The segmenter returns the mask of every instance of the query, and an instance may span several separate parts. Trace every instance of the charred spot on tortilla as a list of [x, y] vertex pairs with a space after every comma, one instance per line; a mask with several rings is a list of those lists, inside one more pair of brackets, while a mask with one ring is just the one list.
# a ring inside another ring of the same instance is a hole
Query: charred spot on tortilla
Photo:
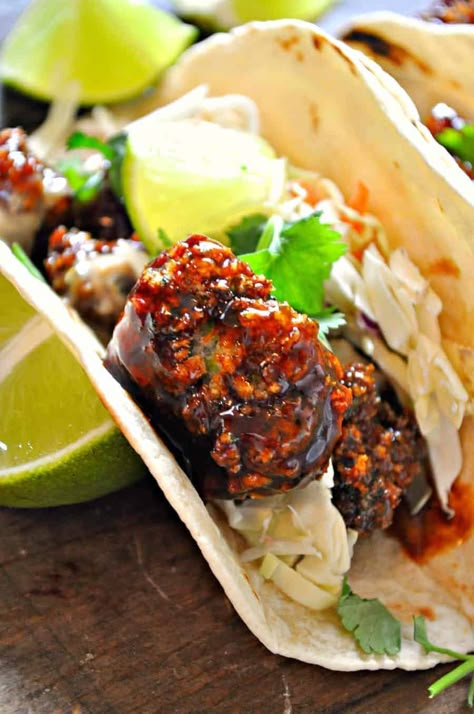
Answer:
[[429, 264], [427, 270], [427, 274], [436, 275], [441, 275], [453, 277], [458, 278], [460, 274], [460, 270], [457, 264], [453, 262], [450, 258], [446, 257], [447, 258], [441, 258]]
[[297, 35], [293, 35], [287, 38], [277, 38], [277, 42], [283, 50], [288, 51], [292, 50], [294, 46], [299, 44], [300, 39]]
[[336, 45], [334, 45], [332, 49], [336, 52], [339, 56], [349, 67], [350, 71], [354, 76], [358, 76], [358, 70], [353, 62], [341, 48]]
[[405, 62], [413, 62], [420, 70], [426, 74], [431, 74], [433, 69], [414, 54], [401, 46], [389, 41], [377, 34], [355, 28], [344, 36], [344, 41], [350, 43], [359, 43], [363, 45], [376, 57], [378, 56], [386, 58], [398, 66], [402, 66]]
[[320, 119], [319, 111], [317, 105], [312, 102], [310, 102], [309, 107], [309, 111], [312, 128], [313, 128], [315, 132], [317, 131], [319, 127]]
[[304, 54], [298, 47], [300, 39], [297, 35], [293, 35], [287, 38], [276, 38], [277, 43], [282, 49], [285, 52], [291, 53], [295, 59], [299, 62], [304, 62]]
[[361, 30], [353, 29], [342, 38], [346, 42], [358, 42], [365, 45], [376, 55], [382, 56], [391, 59], [392, 45], [386, 40], [376, 34]]
[[[342, 369], [338, 360], [318, 339], [316, 322], [271, 297], [272, 284], [265, 277], [255, 275], [248, 265], [234, 256], [229, 249], [203, 236], [194, 235], [163, 253], [148, 266], [132, 291], [107, 353], [106, 365], [123, 384], [131, 383], [156, 424], [163, 426], [170, 440], [181, 445], [182, 455], [205, 498], [253, 498], [282, 492], [321, 476], [326, 471], [331, 453], [341, 433], [342, 418], [351, 400], [350, 390], [342, 383]], [[189, 432], [183, 440], [183, 424]]]

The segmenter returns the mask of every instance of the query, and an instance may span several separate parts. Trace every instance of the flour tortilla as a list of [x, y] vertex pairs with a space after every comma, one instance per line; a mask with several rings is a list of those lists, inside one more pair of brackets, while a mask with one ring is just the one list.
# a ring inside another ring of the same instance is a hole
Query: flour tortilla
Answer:
[[[435, 104], [443, 102], [455, 108], [461, 116], [474, 122], [474, 25], [433, 23], [388, 12], [375, 12], [354, 18], [340, 30], [339, 35], [351, 46], [369, 56], [398, 81], [415, 102], [422, 118], [426, 118]], [[354, 33], [365, 33], [368, 37], [358, 36]]]
[[[459, 274], [437, 282], [451, 298], [446, 302], [445, 335], [450, 317], [457, 320], [456, 342], [469, 353], [472, 334], [453, 306], [457, 304], [466, 321], [474, 302], [465, 264], [472, 260], [472, 247], [465, 234], [472, 222], [474, 211], [464, 184], [423, 129], [407, 99], [397, 100], [352, 52], [305, 23], [279, 22], [249, 25], [227, 36], [216, 36], [189, 52], [166, 78], [160, 99], [167, 101], [206, 81], [214, 95], [237, 91], [252, 97], [262, 110], [263, 133], [280, 154], [288, 156], [295, 165], [316, 169], [336, 182], [348, 194], [361, 179], [371, 188], [371, 210], [385, 223], [392, 246], [405, 244], [414, 260], [425, 269], [445, 257], [457, 262]], [[404, 621], [401, 653], [394, 657], [364, 654], [331, 609], [317, 614], [288, 599], [271, 584], [262, 580], [254, 565], [242, 566], [237, 555], [242, 544], [211, 506], [207, 509], [191, 483], [132, 400], [102, 365], [103, 348], [69, 308], [45, 285], [34, 279], [0, 242], [0, 268], [32, 305], [41, 312], [80, 361], [118, 425], [147, 465], [172, 506], [189, 529], [232, 604], [253, 633], [272, 652], [337, 670], [429, 668], [444, 658], [436, 654], [425, 655], [412, 638], [411, 615], [430, 612], [436, 619], [428, 621], [428, 634], [435, 642], [466, 652], [473, 649], [474, 539], [421, 567], [407, 558], [393, 538], [381, 532], [358, 543], [350, 574], [351, 586], [362, 596], [379, 597]], [[474, 486], [474, 420], [468, 418], [462, 427], [465, 462], [462, 479]]]

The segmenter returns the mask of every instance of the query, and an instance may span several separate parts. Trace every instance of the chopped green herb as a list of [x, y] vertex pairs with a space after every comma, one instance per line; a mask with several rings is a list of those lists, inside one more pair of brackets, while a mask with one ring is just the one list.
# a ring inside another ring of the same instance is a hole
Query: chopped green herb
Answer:
[[105, 142], [94, 136], [85, 134], [85, 133], [79, 131], [77, 131], [70, 135], [67, 141], [67, 149], [77, 149], [82, 148], [91, 149], [100, 152], [107, 160], [111, 161], [114, 157], [114, 148], [107, 142]]
[[[122, 133], [115, 136], [104, 142], [96, 137], [79, 132], [74, 132], [69, 138], [67, 142], [68, 149], [88, 148], [99, 152], [109, 161], [108, 172], [110, 184], [118, 198], [122, 199], [121, 168], [125, 152], [126, 135]], [[83, 163], [79, 157], [75, 156], [67, 156], [58, 162], [57, 168], [67, 179], [77, 200], [85, 202], [92, 200], [103, 186], [106, 172], [102, 169], [93, 172], [85, 170]]]
[[241, 259], [246, 261], [257, 274], [263, 274], [273, 282], [276, 299], [289, 302], [296, 310], [317, 318], [319, 314], [324, 313], [324, 282], [329, 276], [333, 263], [346, 252], [346, 247], [338, 233], [320, 221], [320, 213], [316, 213], [292, 223], [284, 223], [280, 217], [274, 215], [268, 222], [261, 236], [255, 251], [240, 255]]
[[95, 198], [104, 184], [104, 175], [100, 172], [93, 172], [89, 176], [82, 186], [75, 192], [75, 196], [78, 201], [84, 202], [88, 202]]
[[106, 143], [113, 151], [113, 156], [110, 160], [109, 177], [110, 183], [113, 190], [117, 197], [123, 199], [122, 173], [122, 166], [125, 155], [127, 136], [125, 131], [110, 138]]
[[58, 162], [56, 168], [66, 178], [74, 193], [75, 198], [79, 201], [84, 202], [90, 201], [96, 196], [103, 184], [104, 178], [104, 172], [100, 170], [96, 171], [89, 171], [84, 168], [84, 164], [78, 156], [67, 156]]
[[317, 316], [317, 320], [319, 327], [318, 337], [325, 345], [329, 350], [331, 348], [327, 340], [327, 335], [331, 330], [335, 330], [347, 323], [344, 314], [332, 308], [328, 308]]
[[[417, 616], [413, 618], [414, 620], [414, 640], [423, 646], [426, 653], [433, 652], [446, 655], [458, 660], [462, 660], [461, 664], [457, 665], [454, 669], [433, 683], [428, 689], [430, 698], [435, 697], [450, 686], [456, 683], [466, 676], [474, 673], [474, 654], [468, 655], [456, 652], [450, 649], [436, 646], [429, 641], [426, 631], [426, 625], [424, 616]], [[471, 708], [474, 704], [474, 676], [471, 680], [466, 701]]]
[[474, 675], [471, 679], [471, 680], [468, 692], [467, 701], [469, 707], [473, 708], [474, 706]]
[[158, 231], [158, 240], [160, 245], [165, 249], [171, 247], [173, 244], [173, 242], [166, 232], [161, 228], [159, 228]]
[[83, 163], [79, 157], [74, 155], [75, 156], [67, 156], [56, 163], [56, 168], [60, 173], [66, 177], [70, 186], [74, 192], [81, 188], [90, 176], [90, 172], [84, 170]]
[[465, 162], [469, 162], [474, 167], [474, 124], [465, 124], [461, 129], [447, 128], [436, 134], [436, 140], [446, 148], [451, 153]]
[[338, 602], [337, 611], [345, 628], [352, 633], [364, 652], [369, 653], [396, 655], [401, 649], [401, 625], [378, 599], [364, 599], [353, 593], [345, 577], [341, 595]]
[[33, 263], [25, 252], [21, 245], [17, 243], [13, 243], [11, 247], [12, 252], [15, 256], [27, 269], [33, 276], [37, 278], [43, 282], [46, 282], [44, 277]]
[[268, 221], [268, 217], [263, 214], [253, 214], [243, 218], [240, 223], [227, 230], [226, 233], [230, 240], [230, 246], [233, 252], [238, 255], [255, 251], [258, 243], [265, 227]]

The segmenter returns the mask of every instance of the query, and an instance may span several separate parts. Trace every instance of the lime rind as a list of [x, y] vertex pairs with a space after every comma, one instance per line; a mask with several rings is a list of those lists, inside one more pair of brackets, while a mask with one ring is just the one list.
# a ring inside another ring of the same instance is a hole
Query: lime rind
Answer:
[[[27, 507], [53, 506], [89, 500], [119, 489], [138, 480], [147, 472], [142, 462], [115, 426], [84, 371], [70, 350], [53, 331], [53, 327], [25, 301], [11, 283], [0, 274], [0, 322], [2, 326], [0, 352], [0, 505]], [[0, 241], [0, 248], [9, 251]], [[23, 268], [18, 261], [18, 273]], [[41, 288], [46, 286], [35, 280]]]
[[39, 99], [54, 100], [63, 97], [71, 85], [79, 85], [79, 102], [83, 104], [110, 103], [125, 101], [136, 96], [156, 81], [162, 71], [175, 61], [185, 48], [196, 39], [197, 30], [169, 14], [145, 3], [128, 0], [68, 0], [34, 0], [21, 17], [4, 43], [1, 59], [1, 75], [4, 82]]
[[231, 6], [233, 11], [238, 18], [239, 22], [245, 22], [253, 20], [271, 20], [288, 18], [292, 18], [304, 20], [314, 20], [326, 11], [330, 6], [334, 4], [335, 0], [260, 0], [258, 3], [253, 0], [228, 0]]
[[[10, 343], [6, 344], [0, 354], [2, 364], [0, 390], [1, 409], [0, 418], [0, 439], [8, 445], [8, 451], [0, 455], [0, 470], [20, 464], [26, 460], [42, 458], [62, 449], [110, 419], [109, 414], [98, 398], [89, 380], [68, 349], [55, 334], [51, 334], [51, 329], [44, 320], [39, 319], [46, 328], [45, 339], [30, 350], [29, 334], [34, 335], [33, 325], [23, 336], [22, 344], [18, 345], [14, 355], [9, 350]], [[8, 371], [4, 364], [8, 361], [14, 362]], [[30, 326], [37, 318], [33, 318], [26, 327]]]
[[144, 465], [112, 422], [107, 422], [96, 438], [78, 449], [71, 449], [69, 453], [58, 459], [49, 461], [32, 469], [16, 470], [10, 475], [0, 474], [0, 506], [35, 508], [72, 504], [92, 500], [130, 485], [142, 478], [146, 472]]
[[334, 4], [336, 0], [261, 0], [257, 2], [253, 0], [173, 0], [173, 5], [176, 12], [183, 17], [195, 22], [201, 27], [210, 31], [224, 31], [243, 23], [258, 20], [262, 21], [279, 19], [292, 18], [311, 21], [315, 20]]

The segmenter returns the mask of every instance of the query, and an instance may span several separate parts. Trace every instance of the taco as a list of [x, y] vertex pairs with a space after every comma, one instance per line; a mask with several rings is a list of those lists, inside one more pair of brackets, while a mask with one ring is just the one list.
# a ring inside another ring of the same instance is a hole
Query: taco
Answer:
[[[472, 397], [472, 325], [474, 297], [470, 273], [472, 254], [469, 231], [474, 213], [469, 180], [459, 173], [421, 125], [417, 113], [407, 97], [392, 84], [389, 91], [358, 55], [305, 22], [277, 22], [247, 25], [226, 36], [217, 36], [188, 52], [166, 78], [160, 94], [165, 105], [206, 82], [213, 97], [238, 93], [258, 106], [262, 137], [297, 170], [296, 181], [304, 191], [294, 196], [299, 207], [310, 206], [302, 220], [320, 222], [325, 210], [333, 210], [333, 223], [364, 239], [350, 265], [360, 277], [365, 254], [373, 263], [375, 276], [390, 272], [406, 282], [417, 327], [429, 325], [429, 336], [436, 346], [430, 377], [424, 395], [439, 404], [437, 386], [454, 423], [463, 420], [459, 440], [463, 464], [449, 505], [457, 512], [447, 527], [440, 516], [439, 523], [463, 544], [414, 560], [407, 555], [396, 538], [380, 530], [357, 540], [349, 576], [352, 588], [362, 597], [379, 598], [404, 622], [401, 649], [393, 654], [364, 653], [342, 625], [334, 607], [350, 557], [353, 537], [331, 507], [328, 459], [351, 396], [335, 356], [315, 341], [315, 323], [272, 298], [269, 282], [257, 276], [226, 248], [202, 236], [190, 237], [159, 256], [138, 280], [109, 348], [107, 365], [137, 395], [137, 381], [123, 379], [117, 359], [127, 342], [145, 376], [143, 383], [155, 380], [153, 369], [142, 362], [143, 352], [153, 352], [155, 318], [149, 310], [143, 319], [149, 330], [140, 337], [124, 328], [135, 319], [131, 308], [135, 297], [147, 308], [146, 292], [153, 283], [164, 286], [174, 309], [183, 301], [175, 316], [190, 324], [194, 320], [195, 294], [172, 292], [172, 274], [159, 275], [174, 264], [181, 275], [190, 266], [184, 285], [199, 283], [198, 263], [212, 272], [217, 264], [231, 272], [242, 294], [230, 296], [244, 303], [252, 298], [261, 315], [268, 308], [272, 327], [290, 325], [291, 339], [305, 359], [297, 358], [296, 368], [304, 370], [309, 361], [322, 376], [312, 393], [320, 393], [334, 417], [324, 430], [326, 451], [312, 456], [310, 472], [321, 480], [307, 484], [305, 469], [298, 471], [299, 489], [289, 489], [290, 503], [282, 507], [305, 531], [303, 494], [315, 484], [322, 497], [310, 520], [319, 512], [328, 541], [299, 554], [322, 560], [331, 540], [342, 547], [327, 554], [337, 571], [322, 576], [322, 608], [307, 607], [288, 596], [288, 588], [271, 573], [261, 572], [261, 559], [241, 558], [250, 545], [235, 527], [241, 507], [246, 508], [249, 483], [264, 492], [269, 481], [251, 480], [232, 486], [243, 506], [233, 505], [227, 484], [212, 491], [220, 504], [206, 504], [150, 424], [153, 408], [146, 405], [147, 418], [102, 363], [102, 350], [49, 288], [39, 283], [0, 245], [2, 270], [26, 298], [52, 322], [83, 365], [113, 415], [192, 534], [234, 606], [251, 631], [273, 652], [340, 670], [431, 667], [443, 657], [425, 653], [412, 639], [411, 615], [426, 614], [432, 638], [465, 653], [474, 647], [471, 562], [474, 552], [471, 505], [473, 488], [472, 419], [464, 415]], [[208, 323], [199, 334], [211, 372], [215, 373], [214, 326]], [[222, 323], [230, 330], [235, 328], [224, 297], [229, 295], [226, 276], [217, 276]], [[329, 282], [335, 303], [351, 312], [350, 301], [333, 274]], [[369, 188], [365, 199], [352, 209], [346, 199], [360, 183]], [[382, 323], [384, 317], [364, 305], [368, 327], [379, 334], [373, 318]], [[222, 343], [225, 359], [231, 363], [239, 349], [230, 339]], [[312, 201], [306, 179], [325, 190]], [[261, 524], [260, 506], [273, 502], [254, 499], [256, 518]], [[292, 474], [285, 470], [279, 484], [285, 492]], [[233, 386], [245, 395], [252, 386], [241, 380]], [[228, 454], [232, 439], [220, 441], [220, 455]], [[174, 316], [169, 304], [162, 303], [162, 319]], [[314, 418], [300, 399], [302, 421]], [[187, 346], [172, 338], [175, 356]], [[256, 369], [264, 369], [260, 352], [254, 360]], [[441, 532], [432, 519], [433, 543]], [[258, 324], [254, 338], [267, 341]], [[274, 345], [276, 371], [282, 355]], [[197, 480], [208, 477], [194, 464]], [[286, 423], [292, 432], [296, 420], [286, 416]], [[182, 428], [182, 443], [193, 438]], [[443, 303], [438, 332], [439, 297]], [[294, 572], [294, 563], [281, 562]], [[323, 521], [327, 511], [335, 520]], [[216, 481], [207, 479], [211, 491]]]
[[389, 12], [375, 12], [355, 18], [342, 28], [339, 34], [345, 42], [374, 60], [402, 86], [414, 101], [422, 119], [438, 139], [458, 160], [462, 168], [473, 178], [474, 151], [466, 151], [462, 135], [457, 139], [454, 132], [460, 132], [466, 124], [471, 125], [474, 120], [474, 80], [470, 69], [474, 52], [474, 4], [470, 2], [440, 2], [420, 17], [409, 17]]

